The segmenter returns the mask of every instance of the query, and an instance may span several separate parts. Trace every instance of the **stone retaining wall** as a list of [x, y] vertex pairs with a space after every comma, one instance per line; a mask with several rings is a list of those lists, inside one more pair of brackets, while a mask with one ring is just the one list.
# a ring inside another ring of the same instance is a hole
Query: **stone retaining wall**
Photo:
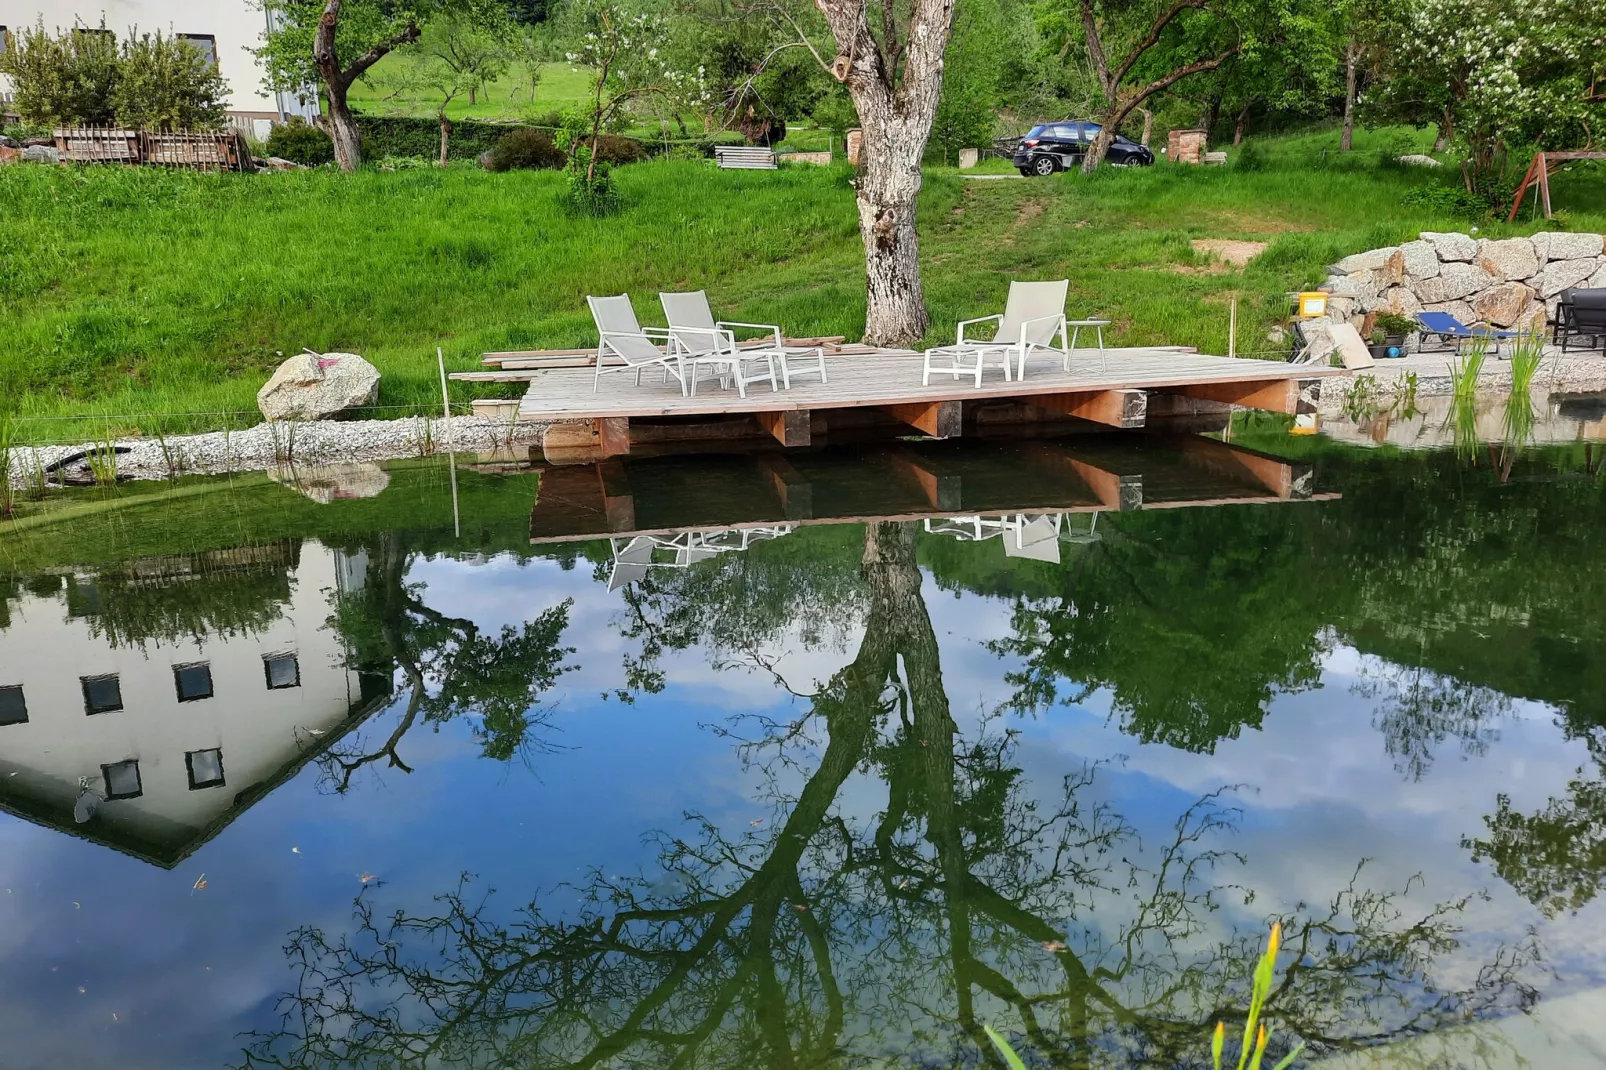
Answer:
[[1504, 328], [1544, 327], [1553, 317], [1560, 292], [1570, 287], [1606, 287], [1606, 258], [1601, 234], [1542, 232], [1529, 237], [1484, 240], [1462, 233], [1422, 232], [1418, 240], [1350, 255], [1329, 268], [1329, 277], [1319, 288], [1330, 294], [1327, 317], [1334, 323], [1348, 320], [1365, 333], [1370, 315], [1387, 310], [1407, 316], [1422, 311], [1445, 311], [1467, 324], [1481, 322]]

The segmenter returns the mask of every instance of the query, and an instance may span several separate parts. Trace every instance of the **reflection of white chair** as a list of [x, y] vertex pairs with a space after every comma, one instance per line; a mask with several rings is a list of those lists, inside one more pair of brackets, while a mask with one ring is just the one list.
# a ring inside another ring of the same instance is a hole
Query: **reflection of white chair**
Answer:
[[1004, 548], [1006, 556], [1060, 563], [1059, 538], [1063, 518], [1061, 514], [1049, 514], [1035, 517], [1020, 515], [1013, 517], [1003, 533]]
[[1099, 540], [1096, 528], [1098, 512], [1087, 513], [1090, 519], [1087, 530], [1071, 530], [1068, 513], [976, 515], [947, 518], [927, 519], [923, 524], [927, 533], [943, 535], [963, 541], [978, 542], [1002, 537], [1006, 556], [1042, 560], [1056, 563], [1060, 560], [1059, 543], [1084, 544]]
[[652, 563], [653, 541], [650, 537], [638, 536], [628, 540], [610, 539], [614, 562], [608, 584], [608, 590], [613, 591], [645, 577]]
[[609, 539], [614, 561], [608, 585], [610, 591], [645, 578], [651, 568], [685, 568], [727, 552], [748, 550], [753, 543], [781, 537], [795, 531], [795, 525], [784, 524], [747, 528], [711, 529], [683, 532], [670, 536], [639, 535], [626, 539]]

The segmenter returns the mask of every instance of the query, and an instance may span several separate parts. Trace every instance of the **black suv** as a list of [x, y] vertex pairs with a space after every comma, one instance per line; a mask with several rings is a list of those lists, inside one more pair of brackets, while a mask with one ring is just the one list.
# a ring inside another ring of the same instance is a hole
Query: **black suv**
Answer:
[[[1048, 176], [1080, 163], [1082, 157], [1102, 129], [1098, 123], [1075, 121], [1063, 121], [1034, 126], [1016, 145], [1011, 161], [1025, 175]], [[1148, 166], [1154, 163], [1154, 154], [1147, 148], [1117, 134], [1108, 149], [1106, 160], [1113, 166]]]

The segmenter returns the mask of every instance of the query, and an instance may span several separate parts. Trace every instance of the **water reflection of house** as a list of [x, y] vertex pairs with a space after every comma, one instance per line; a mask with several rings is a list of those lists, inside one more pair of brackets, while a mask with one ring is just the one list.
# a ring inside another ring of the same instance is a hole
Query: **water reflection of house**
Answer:
[[[25, 581], [9, 604], [9, 626], [0, 618], [0, 807], [27, 820], [56, 827], [162, 866], [175, 865], [370, 713], [388, 689], [388, 683], [350, 670], [340, 634], [328, 625], [332, 593], [361, 587], [367, 561], [310, 542], [289, 542], [174, 557], [135, 559], [105, 573], [37, 576]], [[87, 801], [99, 800], [90, 819], [78, 822]]]

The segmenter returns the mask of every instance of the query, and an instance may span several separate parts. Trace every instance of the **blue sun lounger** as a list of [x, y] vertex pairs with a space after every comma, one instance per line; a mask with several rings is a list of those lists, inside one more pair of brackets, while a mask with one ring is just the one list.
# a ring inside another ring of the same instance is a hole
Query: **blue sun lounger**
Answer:
[[1419, 312], [1415, 317], [1421, 326], [1424, 339], [1435, 336], [1438, 348], [1453, 348], [1458, 351], [1467, 342], [1476, 339], [1485, 339], [1493, 345], [1493, 353], [1498, 354], [1499, 342], [1519, 338], [1522, 332], [1479, 326], [1467, 326], [1448, 312]]

